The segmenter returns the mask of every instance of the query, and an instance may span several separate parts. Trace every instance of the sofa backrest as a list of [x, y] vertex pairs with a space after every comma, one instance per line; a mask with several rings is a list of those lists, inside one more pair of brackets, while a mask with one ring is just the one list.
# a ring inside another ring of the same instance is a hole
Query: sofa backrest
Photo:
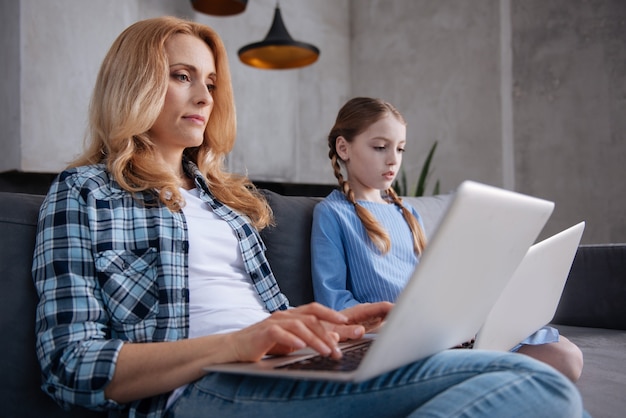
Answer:
[[[274, 212], [275, 220], [275, 226], [267, 228], [260, 233], [268, 248], [266, 255], [282, 291], [288, 298], [292, 306], [297, 306], [314, 300], [312, 286], [310, 255], [310, 242], [313, 207], [322, 199], [315, 197], [304, 197], [284, 196], [271, 191], [262, 190]], [[415, 208], [422, 217], [427, 237], [431, 235], [445, 211], [451, 199], [451, 194], [425, 197], [405, 197], [404, 200]]]

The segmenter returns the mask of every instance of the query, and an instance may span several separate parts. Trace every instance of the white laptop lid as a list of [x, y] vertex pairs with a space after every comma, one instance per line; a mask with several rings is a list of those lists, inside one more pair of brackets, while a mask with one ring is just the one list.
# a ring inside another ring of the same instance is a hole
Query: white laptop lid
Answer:
[[509, 351], [527, 337], [551, 321], [555, 313], [586, 224], [582, 222], [563, 231], [532, 246], [493, 307], [476, 338], [474, 348]]
[[300, 356], [275, 357], [255, 363], [233, 363], [210, 366], [205, 370], [237, 373], [258, 374], [306, 379], [319, 379], [349, 381], [362, 381], [464, 342], [475, 336], [498, 297], [552, 212], [554, 204], [548, 201], [466, 180], [458, 188], [452, 201], [427, 247], [413, 275], [359, 367], [354, 371], [348, 372], [274, 369], [276, 365], [287, 363]]

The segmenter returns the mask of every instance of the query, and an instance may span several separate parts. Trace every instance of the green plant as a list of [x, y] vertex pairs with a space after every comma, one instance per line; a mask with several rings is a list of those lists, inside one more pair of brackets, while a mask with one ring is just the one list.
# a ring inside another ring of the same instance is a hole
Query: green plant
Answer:
[[[419, 175], [418, 181], [413, 193], [410, 194], [407, 183], [406, 174], [403, 168], [401, 171], [400, 178], [395, 181], [392, 186], [399, 196], [424, 196], [425, 194], [428, 181], [432, 172], [431, 167], [432, 159], [438, 144], [435, 140], [425, 160]], [[432, 194], [435, 195], [440, 193], [440, 183], [437, 179], [433, 188]]]

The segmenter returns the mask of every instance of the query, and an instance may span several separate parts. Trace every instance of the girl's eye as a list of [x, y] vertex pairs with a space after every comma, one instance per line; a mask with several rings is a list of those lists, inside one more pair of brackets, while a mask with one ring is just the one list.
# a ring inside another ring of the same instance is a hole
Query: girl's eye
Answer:
[[374, 146], [373, 148], [378, 151], [383, 151], [385, 150], [385, 146]]
[[207, 84], [207, 89], [210, 94], [213, 94], [216, 88], [216, 85], [214, 84]]
[[405, 151], [405, 149], [403, 148], [398, 148], [398, 151], [402, 153], [406, 152]]

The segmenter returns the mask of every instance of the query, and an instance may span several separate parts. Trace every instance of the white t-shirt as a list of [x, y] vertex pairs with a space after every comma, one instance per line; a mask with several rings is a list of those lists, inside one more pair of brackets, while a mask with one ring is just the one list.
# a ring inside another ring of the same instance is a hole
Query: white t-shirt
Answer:
[[[248, 274], [245, 270], [238, 240], [235, 233], [226, 221], [215, 215], [210, 206], [201, 200], [197, 189], [187, 190], [180, 188], [186, 203], [183, 209], [187, 225], [189, 246], [189, 307], [190, 315], [189, 338], [239, 330], [267, 318], [269, 314], [254, 287]], [[181, 395], [187, 384], [174, 390], [167, 401], [166, 410]]]
[[239, 330], [270, 316], [245, 270], [237, 236], [228, 223], [215, 214], [210, 207], [199, 198], [199, 191], [195, 189], [189, 190], [181, 189], [186, 203], [183, 210], [187, 224], [189, 243], [189, 295], [190, 325], [189, 338]]

